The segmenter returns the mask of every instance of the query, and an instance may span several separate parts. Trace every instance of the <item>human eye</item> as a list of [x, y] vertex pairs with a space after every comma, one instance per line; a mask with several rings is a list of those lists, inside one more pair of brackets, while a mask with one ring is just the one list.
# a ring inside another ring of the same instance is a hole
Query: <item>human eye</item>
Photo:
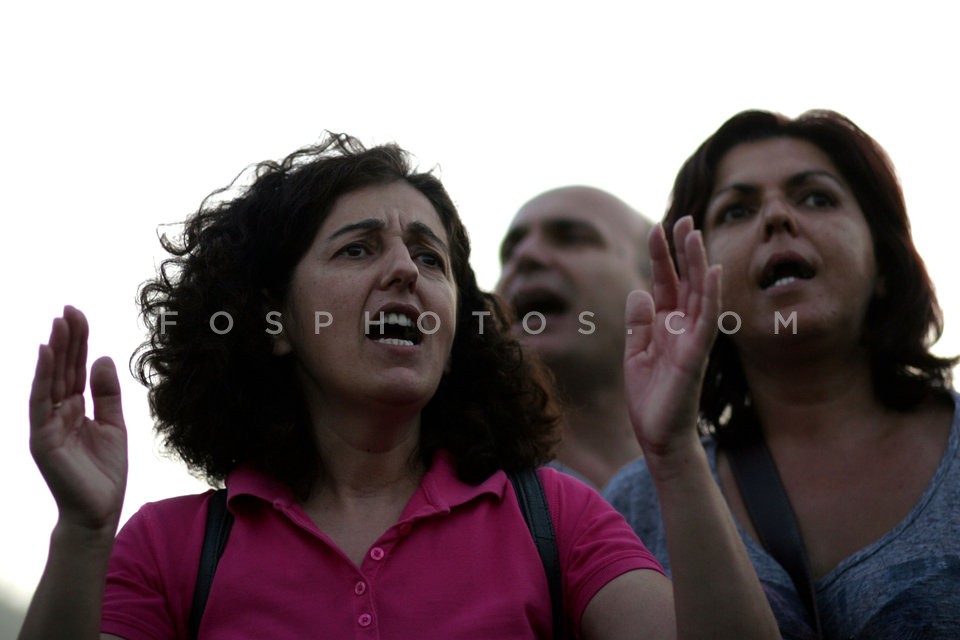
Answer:
[[598, 232], [593, 227], [583, 224], [568, 223], [566, 224], [557, 224], [553, 230], [553, 236], [554, 240], [558, 245], [565, 246], [571, 246], [601, 244], [601, 238]]
[[351, 242], [338, 250], [337, 255], [355, 259], [363, 258], [371, 253], [370, 247], [366, 243], [360, 242]]
[[803, 195], [801, 199], [801, 205], [817, 209], [823, 209], [832, 207], [836, 205], [837, 200], [833, 195], [826, 191], [820, 190], [814, 190]]
[[738, 202], [734, 202], [723, 205], [719, 208], [715, 216], [715, 220], [716, 224], [723, 224], [743, 219], [749, 216], [750, 212], [749, 208], [744, 203]]
[[416, 259], [427, 267], [442, 270], [444, 270], [446, 263], [445, 259], [439, 252], [429, 249], [424, 249], [417, 252], [415, 256]]

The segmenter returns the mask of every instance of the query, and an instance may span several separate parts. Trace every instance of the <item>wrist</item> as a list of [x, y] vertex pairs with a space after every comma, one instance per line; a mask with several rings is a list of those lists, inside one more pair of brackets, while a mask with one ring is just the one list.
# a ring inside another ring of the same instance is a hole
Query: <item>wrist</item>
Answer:
[[104, 552], [108, 554], [112, 548], [119, 522], [115, 521], [99, 526], [89, 526], [72, 522], [62, 518], [56, 523], [51, 536], [51, 546], [58, 548], [81, 549], [91, 552]]
[[678, 441], [673, 442], [666, 446], [645, 449], [644, 456], [646, 464], [655, 482], [667, 482], [687, 477], [691, 471], [700, 471], [704, 468], [709, 468], [706, 457], [706, 453], [698, 436], [695, 433]]

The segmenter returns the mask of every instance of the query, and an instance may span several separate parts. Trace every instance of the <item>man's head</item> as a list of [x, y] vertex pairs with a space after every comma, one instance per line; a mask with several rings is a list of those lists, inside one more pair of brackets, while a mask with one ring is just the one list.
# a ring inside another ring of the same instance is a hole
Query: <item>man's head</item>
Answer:
[[573, 186], [548, 191], [527, 202], [516, 215], [501, 245], [500, 257], [502, 270], [496, 290], [518, 314], [514, 329], [524, 345], [536, 350], [553, 370], [566, 392], [574, 379], [579, 384], [604, 384], [619, 376], [625, 335], [624, 306], [628, 293], [635, 288], [648, 288], [650, 266], [645, 244], [651, 224], [622, 201], [608, 193], [591, 187]]

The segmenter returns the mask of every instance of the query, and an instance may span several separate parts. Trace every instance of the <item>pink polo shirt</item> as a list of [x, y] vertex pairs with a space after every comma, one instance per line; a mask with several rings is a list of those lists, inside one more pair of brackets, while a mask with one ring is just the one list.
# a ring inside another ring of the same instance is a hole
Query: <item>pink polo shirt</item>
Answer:
[[[457, 480], [450, 458], [440, 453], [398, 521], [373, 544], [360, 566], [356, 566], [310, 519], [285, 486], [251, 469], [239, 469], [228, 477], [228, 506], [236, 519], [215, 576], [200, 631], [202, 640], [249, 638], [354, 638], [387, 640], [481, 638], [510, 639], [550, 637], [551, 607], [543, 566], [506, 475], [499, 471], [476, 487]], [[209, 492], [145, 504], [118, 534], [108, 572], [101, 630], [131, 640], [185, 638], [204, 529]], [[578, 630], [583, 611], [596, 592], [610, 580], [633, 569], [663, 570], [622, 518], [595, 491], [576, 480], [549, 468], [539, 471], [556, 528], [563, 576], [565, 610]]]

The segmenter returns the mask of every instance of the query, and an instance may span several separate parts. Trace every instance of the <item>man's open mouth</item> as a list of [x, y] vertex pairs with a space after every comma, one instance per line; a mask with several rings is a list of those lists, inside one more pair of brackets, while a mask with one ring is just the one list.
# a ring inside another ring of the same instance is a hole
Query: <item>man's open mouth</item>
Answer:
[[564, 298], [549, 291], [540, 289], [521, 293], [513, 297], [511, 302], [518, 319], [522, 319], [532, 312], [538, 312], [545, 316], [565, 313], [569, 308], [569, 304]]

